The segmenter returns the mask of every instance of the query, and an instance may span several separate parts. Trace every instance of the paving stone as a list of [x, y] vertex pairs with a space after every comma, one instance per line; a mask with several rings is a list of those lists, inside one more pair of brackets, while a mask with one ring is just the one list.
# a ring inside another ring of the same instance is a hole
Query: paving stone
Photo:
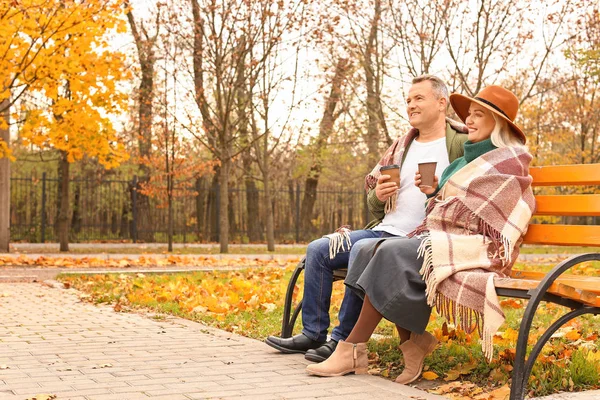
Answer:
[[56, 393], [60, 399], [92, 400], [185, 399], [229, 398], [234, 399], [337, 399], [368, 398], [408, 400], [417, 394], [424, 399], [441, 398], [373, 376], [355, 376], [321, 379], [308, 376], [304, 370], [308, 362], [300, 355], [282, 355], [261, 342], [171, 316], [159, 321], [138, 313], [116, 313], [110, 306], [96, 305], [80, 301], [75, 290], [50, 287], [36, 283], [0, 283], [0, 293], [5, 293], [0, 310], [0, 354], [8, 356], [6, 364], [11, 367], [0, 374], [0, 398], [21, 399], [42, 393]]

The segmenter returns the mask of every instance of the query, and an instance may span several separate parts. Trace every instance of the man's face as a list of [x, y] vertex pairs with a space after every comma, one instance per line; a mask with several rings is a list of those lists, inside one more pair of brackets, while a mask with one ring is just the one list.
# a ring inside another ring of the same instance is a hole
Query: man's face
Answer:
[[430, 81], [422, 81], [411, 86], [407, 98], [407, 111], [410, 124], [417, 129], [422, 129], [434, 124], [439, 119], [441, 115], [445, 116], [446, 102], [444, 98], [438, 99], [434, 92]]

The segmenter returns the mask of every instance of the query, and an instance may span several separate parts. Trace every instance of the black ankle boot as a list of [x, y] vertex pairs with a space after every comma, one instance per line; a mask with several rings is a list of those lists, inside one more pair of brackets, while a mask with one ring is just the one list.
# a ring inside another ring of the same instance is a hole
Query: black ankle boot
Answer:
[[320, 362], [324, 361], [329, 358], [336, 348], [338, 341], [330, 340], [318, 348], [314, 349], [308, 350], [305, 355], [305, 359], [315, 362]]
[[303, 334], [299, 334], [289, 338], [282, 338], [274, 336], [269, 336], [265, 341], [268, 345], [284, 353], [290, 354], [297, 353], [305, 354], [309, 350], [318, 348], [324, 344], [324, 342], [313, 340]]

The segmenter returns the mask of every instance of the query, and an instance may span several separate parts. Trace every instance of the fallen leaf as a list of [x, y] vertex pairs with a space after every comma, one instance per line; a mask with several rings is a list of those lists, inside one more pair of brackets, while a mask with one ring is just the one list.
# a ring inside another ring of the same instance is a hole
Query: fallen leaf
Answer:
[[273, 312], [276, 308], [277, 307], [275, 304], [271, 303], [262, 303], [261, 306], [265, 309], [267, 313]]
[[581, 333], [578, 331], [576, 330], [572, 330], [565, 334], [565, 338], [569, 340], [575, 341], [577, 340], [581, 337]]
[[39, 394], [27, 399], [28, 400], [50, 400], [55, 399], [58, 397], [54, 394]]
[[206, 313], [208, 310], [208, 308], [204, 306], [199, 305], [199, 306], [194, 307], [192, 310], [192, 312], [202, 314]]
[[507, 384], [487, 394], [489, 396], [487, 400], [504, 400], [509, 398], [510, 394], [510, 388]]
[[424, 373], [423, 372], [422, 376], [424, 379], [429, 380], [434, 380], [438, 378], [439, 377], [435, 372], [431, 371], [428, 371]]
[[92, 369], [107, 368], [113, 367], [112, 366], [112, 364], [108, 364], [108, 363], [106, 364], [102, 364], [98, 366], [93, 367]]
[[452, 369], [453, 370], [449, 370], [446, 374], [446, 378], [445, 376], [444, 381], [450, 382], [451, 381], [455, 381], [460, 377], [460, 373], [458, 370]]
[[460, 387], [463, 384], [460, 382], [455, 382], [457, 381], [453, 382], [450, 382], [452, 383], [442, 385], [435, 389], [429, 392], [442, 395], [448, 393], [449, 393]]

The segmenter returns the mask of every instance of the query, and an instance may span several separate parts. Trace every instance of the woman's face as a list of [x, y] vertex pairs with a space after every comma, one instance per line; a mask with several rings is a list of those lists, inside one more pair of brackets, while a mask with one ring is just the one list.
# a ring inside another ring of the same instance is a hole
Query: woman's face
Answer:
[[489, 138], [495, 126], [495, 121], [491, 111], [484, 107], [474, 102], [471, 102], [468, 115], [465, 121], [468, 129], [468, 140], [474, 143], [485, 140]]

